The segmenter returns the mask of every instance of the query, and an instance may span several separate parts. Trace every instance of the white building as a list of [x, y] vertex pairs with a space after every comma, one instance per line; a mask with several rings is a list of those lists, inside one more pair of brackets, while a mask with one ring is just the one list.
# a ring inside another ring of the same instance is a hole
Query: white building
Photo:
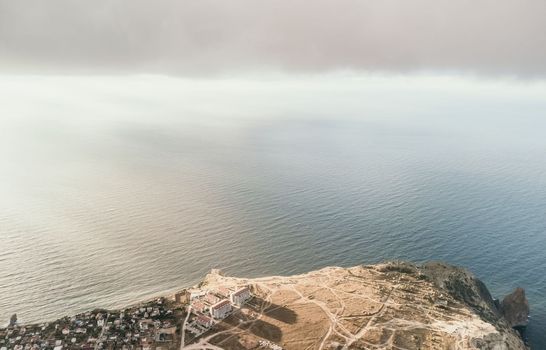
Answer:
[[194, 300], [191, 304], [192, 310], [200, 313], [204, 313], [207, 307], [204, 303], [199, 300]]
[[212, 319], [203, 315], [201, 315], [197, 317], [196, 322], [200, 325], [207, 328], [210, 328], [214, 323]]
[[216, 319], [222, 319], [226, 317], [230, 312], [232, 309], [231, 302], [227, 299], [225, 299], [211, 306], [210, 311], [211, 316]]
[[236, 305], [239, 306], [243, 305], [251, 296], [250, 291], [248, 287], [243, 287], [232, 293], [231, 294], [230, 299], [231, 297], [231, 302]]
[[191, 301], [197, 298], [204, 296], [204, 295], [208, 292], [203, 290], [197, 289], [189, 289], [187, 290], [186, 291], [186, 299], [187, 301]]

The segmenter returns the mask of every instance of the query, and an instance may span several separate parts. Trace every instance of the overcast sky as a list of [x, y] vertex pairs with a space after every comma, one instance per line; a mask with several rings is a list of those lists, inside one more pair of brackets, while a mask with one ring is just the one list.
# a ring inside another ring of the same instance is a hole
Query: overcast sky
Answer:
[[546, 74], [546, 0], [360, 0], [302, 1], [298, 0], [196, 1], [162, 0], [115, 0], [105, 1], [71, 0], [26, 1], [0, 0], [0, 72], [56, 72], [61, 73], [86, 72], [157, 73], [161, 74], [194, 75], [248, 71], [281, 70], [292, 72], [324, 72], [349, 69], [378, 72], [403, 72], [426, 71], [543, 78]]

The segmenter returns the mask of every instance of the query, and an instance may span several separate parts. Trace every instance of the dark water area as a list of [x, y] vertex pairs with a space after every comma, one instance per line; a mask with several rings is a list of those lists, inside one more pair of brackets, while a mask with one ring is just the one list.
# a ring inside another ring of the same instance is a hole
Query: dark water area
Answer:
[[17, 117], [1, 119], [2, 161], [0, 176], [0, 320], [7, 320], [15, 311], [23, 322], [46, 320], [98, 307], [115, 307], [198, 282], [212, 268], [221, 268], [228, 274], [247, 276], [300, 273], [330, 265], [350, 266], [396, 259], [415, 261], [441, 260], [466, 267], [485, 282], [494, 297], [501, 298], [518, 286], [525, 288], [531, 305], [531, 322], [525, 333], [535, 349], [546, 348], [546, 118], [546, 96], [544, 87], [510, 86], [456, 81], [457, 88], [438, 89], [444, 82], [417, 84], [387, 80], [377, 82], [304, 83], [228, 83], [208, 89], [206, 83], [171, 83], [167, 91], [154, 96], [148, 81], [127, 92], [117, 80], [106, 94], [96, 80], [79, 86], [72, 81], [38, 83], [37, 91], [51, 85], [65, 98], [81, 98], [75, 102], [25, 95], [1, 111]]

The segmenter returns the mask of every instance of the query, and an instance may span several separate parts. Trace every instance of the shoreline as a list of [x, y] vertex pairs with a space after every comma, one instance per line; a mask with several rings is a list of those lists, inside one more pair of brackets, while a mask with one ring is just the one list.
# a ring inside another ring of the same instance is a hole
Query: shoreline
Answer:
[[[201, 334], [212, 334], [202, 339], [213, 347], [223, 343], [224, 339], [218, 344], [214, 337], [217, 331], [228, 332], [230, 326], [220, 319], [202, 329], [195, 322], [208, 315], [201, 310], [197, 312], [188, 307], [193, 304], [193, 296], [181, 301], [180, 294], [188, 295], [192, 290], [200, 290], [196, 297], [206, 296], [223, 288], [229, 288], [232, 293], [242, 286], [251, 286], [253, 298], [249, 306], [233, 309], [240, 310], [226, 318], [252, 324], [263, 316], [270, 319], [271, 325], [263, 324], [259, 327], [278, 329], [291, 333], [290, 328], [286, 329], [267, 313], [271, 298], [282, 291], [282, 295], [295, 293], [310, 306], [316, 303], [316, 297], [304, 298], [307, 283], [318, 286], [324, 283], [364, 283], [359, 287], [351, 287], [349, 294], [338, 294], [337, 298], [345, 304], [356, 297], [351, 293], [373, 293], [365, 298], [389, 301], [390, 297], [402, 298], [401, 301], [426, 293], [413, 303], [415, 308], [422, 304], [446, 315], [458, 308], [466, 309], [464, 321], [458, 326], [428, 321], [426, 314], [415, 318], [420, 309], [416, 309], [409, 314], [415, 320], [422, 319], [430, 327], [437, 327], [443, 338], [451, 332], [464, 340], [470, 333], [487, 340], [488, 333], [505, 332], [513, 337], [523, 326], [509, 326], [508, 320], [513, 316], [502, 313], [508, 309], [508, 297], [526, 301], [524, 291], [517, 290], [502, 301], [502, 307], [490, 296], [486, 286], [465, 269], [438, 262], [432, 262], [421, 265], [396, 261], [372, 265], [360, 265], [348, 268], [332, 266], [295, 275], [281, 275], [252, 278], [226, 277], [217, 269], [213, 269], [198, 283], [190, 287], [176, 288], [146, 296], [136, 301], [110, 308], [98, 308], [48, 321], [17, 324], [13, 327], [0, 328], [0, 348], [20, 350], [15, 347], [3, 347], [2, 336], [6, 339], [31, 339], [38, 338], [53, 350], [61, 350], [70, 344], [76, 344], [82, 349], [106, 349], [115, 348], [119, 342], [146, 347], [161, 343], [169, 349], [177, 349], [185, 335], [190, 342], [200, 341]], [[300, 315], [300, 304], [290, 304], [292, 298], [276, 300], [277, 305], [293, 305], [284, 311], [283, 322], [295, 322], [298, 317], [320, 317], [323, 312], [334, 314], [326, 304], [318, 304], [324, 311], [306, 311]], [[265, 338], [247, 334], [244, 341], [278, 346], [284, 337]], [[349, 345], [361, 338], [363, 334], [352, 340], [347, 338], [343, 341]], [[347, 327], [332, 319], [332, 327]], [[368, 313], [372, 315], [377, 312], [373, 302]], [[383, 304], [382, 308], [391, 308], [398, 304]], [[384, 294], [386, 286], [393, 286], [391, 292]], [[187, 331], [196, 331], [197, 327], [203, 330], [192, 335]], [[377, 285], [370, 291], [368, 284]], [[516, 349], [526, 349], [522, 343]], [[328, 332], [326, 337], [332, 337], [334, 333]], [[395, 289], [398, 296], [391, 295]], [[29, 338], [27, 331], [35, 338]], [[513, 302], [510, 307], [518, 307]], [[525, 332], [519, 332], [523, 338]], [[263, 315], [255, 320], [256, 315]], [[517, 340], [511, 338], [515, 345]]]

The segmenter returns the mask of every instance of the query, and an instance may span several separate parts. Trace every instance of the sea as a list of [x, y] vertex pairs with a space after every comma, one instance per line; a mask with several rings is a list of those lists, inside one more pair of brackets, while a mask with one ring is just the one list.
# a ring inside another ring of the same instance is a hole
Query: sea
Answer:
[[100, 307], [116, 308], [198, 283], [211, 268], [220, 268], [225, 274], [249, 277], [298, 274], [328, 266], [351, 266], [400, 259], [416, 262], [439, 260], [466, 267], [485, 282], [493, 296], [499, 299], [517, 287], [525, 288], [532, 311], [527, 335], [534, 349], [546, 349], [546, 83], [524, 79], [433, 74], [393, 75], [343, 72], [328, 74], [279, 74], [209, 77], [187, 77], [144, 75], [0, 76], [0, 325], [16, 312], [20, 322], [42, 322]]

